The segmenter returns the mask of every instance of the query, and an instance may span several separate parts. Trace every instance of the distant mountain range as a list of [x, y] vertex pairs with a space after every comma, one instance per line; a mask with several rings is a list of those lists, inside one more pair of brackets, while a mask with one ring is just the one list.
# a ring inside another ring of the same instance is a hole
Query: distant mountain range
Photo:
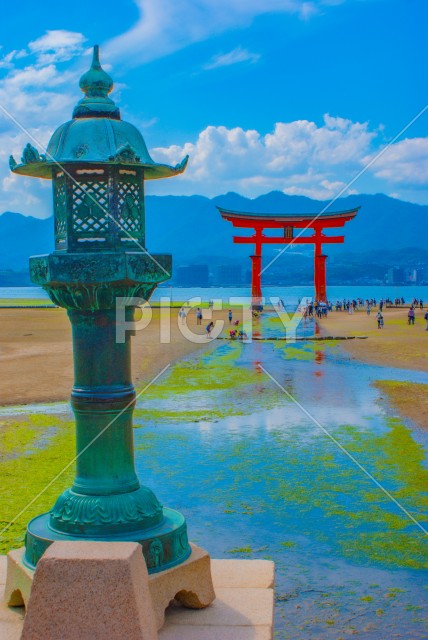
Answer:
[[[231, 262], [249, 254], [249, 246], [232, 244], [233, 229], [231, 224], [222, 220], [216, 208], [217, 204], [229, 209], [253, 212], [280, 213], [318, 213], [328, 203], [299, 196], [291, 196], [275, 191], [251, 200], [233, 192], [210, 199], [202, 196], [146, 196], [146, 209], [148, 249], [153, 253], [160, 252], [173, 253], [175, 265], [202, 262], [217, 261]], [[386, 250], [400, 251], [426, 249], [428, 234], [428, 207], [404, 202], [381, 194], [373, 195], [353, 195], [337, 200], [329, 210], [333, 211], [350, 209], [357, 206], [362, 206], [356, 218], [345, 226], [345, 244], [327, 247], [331, 256], [347, 253], [382, 252]], [[53, 218], [43, 219], [24, 216], [18, 213], [4, 212], [0, 217], [0, 269], [22, 270], [27, 268], [29, 255], [45, 254], [53, 250]]]

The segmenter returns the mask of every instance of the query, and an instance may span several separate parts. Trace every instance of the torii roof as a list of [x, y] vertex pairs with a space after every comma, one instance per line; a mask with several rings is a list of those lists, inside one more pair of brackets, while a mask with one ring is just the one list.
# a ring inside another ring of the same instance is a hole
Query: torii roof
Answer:
[[311, 220], [332, 221], [337, 220], [341, 223], [353, 219], [359, 211], [360, 207], [356, 207], [352, 209], [334, 212], [308, 213], [260, 213], [236, 211], [230, 210], [217, 206], [217, 208], [224, 219], [231, 221], [264, 222], [275, 222], [288, 225], [292, 223], [306, 222]]

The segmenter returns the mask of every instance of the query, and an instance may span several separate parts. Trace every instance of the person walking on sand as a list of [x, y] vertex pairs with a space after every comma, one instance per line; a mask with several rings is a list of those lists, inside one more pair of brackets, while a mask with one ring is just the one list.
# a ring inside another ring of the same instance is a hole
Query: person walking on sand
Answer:
[[200, 308], [198, 307], [196, 311], [196, 313], [197, 325], [201, 325], [202, 319], [202, 312]]
[[207, 334], [206, 336], [207, 338], [211, 338], [211, 332], [214, 327], [214, 322], [211, 321], [207, 326], [206, 329]]
[[231, 309], [228, 310], [228, 315], [229, 325], [232, 324], [233, 314]]
[[378, 311], [377, 315], [376, 315], [378, 327], [378, 329], [382, 329], [384, 325], [384, 321], [383, 316], [381, 311]]
[[408, 324], [410, 325], [414, 325], [415, 323], [415, 311], [413, 305], [409, 308], [408, 315]]
[[182, 326], [183, 324], [184, 326], [186, 317], [186, 313], [184, 309], [184, 308], [181, 308], [178, 314], [181, 319]]
[[424, 318], [426, 322], [426, 329], [424, 330], [428, 331], [428, 311], [427, 311], [424, 316]]

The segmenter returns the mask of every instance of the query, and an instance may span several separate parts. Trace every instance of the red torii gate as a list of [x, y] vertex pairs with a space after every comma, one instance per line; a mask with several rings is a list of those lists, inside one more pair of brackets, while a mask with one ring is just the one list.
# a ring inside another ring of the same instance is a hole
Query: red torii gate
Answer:
[[[234, 227], [253, 230], [254, 234], [250, 236], [233, 236], [233, 242], [240, 244], [255, 244], [254, 254], [250, 256], [252, 261], [252, 278], [251, 289], [254, 308], [260, 306], [262, 297], [261, 284], [262, 258], [262, 245], [267, 244], [314, 244], [314, 274], [315, 296], [317, 302], [327, 302], [326, 281], [326, 256], [323, 252], [323, 244], [344, 242], [344, 236], [324, 236], [324, 230], [339, 227], [344, 227], [345, 223], [354, 218], [360, 207], [345, 211], [317, 214], [261, 214], [232, 211], [217, 207], [223, 219], [230, 221]], [[265, 229], [281, 229], [284, 233], [280, 236], [267, 236], [263, 233]], [[311, 236], [295, 234], [294, 229], [311, 230], [315, 233]]]

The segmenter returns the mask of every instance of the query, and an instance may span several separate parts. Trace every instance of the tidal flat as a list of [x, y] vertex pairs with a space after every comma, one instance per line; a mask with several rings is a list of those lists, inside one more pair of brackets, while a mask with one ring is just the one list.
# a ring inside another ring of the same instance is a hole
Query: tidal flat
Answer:
[[[338, 638], [358, 634], [373, 640], [383, 637], [425, 638], [428, 632], [426, 622], [428, 560], [426, 535], [428, 504], [427, 434], [396, 415], [391, 407], [387, 410], [374, 383], [381, 379], [427, 383], [427, 374], [357, 363], [337, 344], [254, 342], [250, 344], [223, 341], [174, 363], [159, 381], [140, 396], [135, 416], [136, 465], [141, 481], [151, 487], [164, 505], [179, 509], [187, 518], [191, 539], [208, 549], [214, 558], [271, 558], [276, 564], [276, 638]], [[0, 507], [3, 527], [13, 518], [14, 524], [2, 534], [2, 551], [21, 545], [27, 520], [51, 507], [57, 495], [72, 482], [73, 463], [20, 515], [20, 511], [74, 458], [74, 437], [71, 413], [54, 413], [54, 404], [49, 415], [14, 413], [1, 417], [0, 435], [3, 457], [0, 463], [3, 488]], [[265, 370], [288, 392], [284, 393], [266, 374]]]

